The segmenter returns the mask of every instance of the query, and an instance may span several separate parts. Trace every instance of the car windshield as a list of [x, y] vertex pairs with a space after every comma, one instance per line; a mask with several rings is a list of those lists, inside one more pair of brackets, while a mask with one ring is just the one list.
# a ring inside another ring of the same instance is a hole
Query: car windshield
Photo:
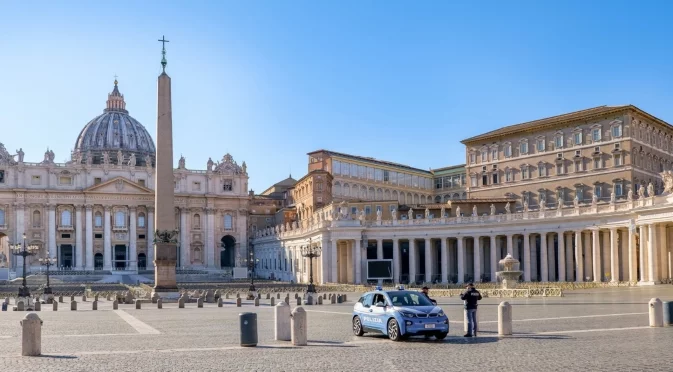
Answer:
[[404, 306], [408, 307], [419, 306], [434, 306], [429, 299], [425, 296], [418, 292], [408, 291], [397, 291], [393, 292], [387, 292], [392, 302], [393, 306]]

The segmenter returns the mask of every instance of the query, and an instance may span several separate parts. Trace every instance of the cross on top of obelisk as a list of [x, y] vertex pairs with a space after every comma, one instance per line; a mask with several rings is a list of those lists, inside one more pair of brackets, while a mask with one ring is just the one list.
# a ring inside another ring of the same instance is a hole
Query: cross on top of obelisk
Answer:
[[157, 40], [160, 42], [162, 42], [162, 58], [161, 63], [163, 71], [164, 72], [165, 72], [165, 68], [167, 64], [167, 61], [165, 57], [166, 56], [165, 43], [169, 41], [164, 38], [166, 37], [162, 35], [162, 39]]

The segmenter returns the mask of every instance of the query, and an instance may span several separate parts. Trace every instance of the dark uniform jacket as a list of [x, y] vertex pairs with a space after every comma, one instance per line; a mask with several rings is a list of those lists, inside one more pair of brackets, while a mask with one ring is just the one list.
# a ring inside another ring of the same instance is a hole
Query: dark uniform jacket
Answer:
[[465, 309], [469, 310], [476, 309], [477, 309], [477, 302], [482, 299], [482, 297], [479, 291], [473, 288], [466, 291], [461, 294], [460, 298], [465, 301]]

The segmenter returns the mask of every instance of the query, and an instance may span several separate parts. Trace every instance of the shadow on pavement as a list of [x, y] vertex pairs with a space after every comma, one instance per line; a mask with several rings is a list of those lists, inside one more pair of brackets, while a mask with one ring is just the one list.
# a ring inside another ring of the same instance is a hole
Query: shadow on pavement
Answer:
[[43, 358], [56, 359], [78, 359], [78, 357], [77, 356], [69, 355], [53, 355], [43, 354], [37, 357]]

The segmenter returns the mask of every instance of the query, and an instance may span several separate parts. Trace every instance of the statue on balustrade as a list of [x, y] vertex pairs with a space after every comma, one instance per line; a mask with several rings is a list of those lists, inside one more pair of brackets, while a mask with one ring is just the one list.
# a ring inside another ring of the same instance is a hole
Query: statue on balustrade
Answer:
[[413, 220], [413, 210], [411, 207], [408, 212], [408, 218], [409, 220]]
[[127, 164], [131, 167], [135, 167], [136, 163], [136, 158], [135, 154], [132, 153], [130, 156]]
[[87, 151], [86, 156], [86, 164], [87, 166], [91, 166], [93, 162], [93, 156], [91, 152], [92, 151]]
[[456, 209], [456, 217], [461, 217], [461, 210], [459, 206], [457, 206]]
[[528, 206], [528, 201], [526, 200], [524, 200], [523, 206], [523, 210], [524, 212], [528, 212], [529, 204]]
[[24, 161], [24, 152], [21, 147], [17, 152], [18, 161], [19, 163], [23, 163]]
[[207, 171], [212, 171], [213, 169], [214, 161], [213, 163], [212, 158], [209, 157], [207, 164]]
[[666, 195], [673, 193], [673, 172], [669, 170], [668, 170], [661, 173], [662, 178], [664, 185], [663, 194]]
[[474, 205], [472, 211], [472, 216], [478, 216], [477, 207], [478, 206]]
[[377, 209], [377, 221], [381, 221], [382, 217], [382, 213], [380, 209]]
[[109, 152], [106, 151], [102, 153], [103, 159], [103, 164], [105, 165], [109, 165], [110, 163], [110, 159]]
[[491, 204], [490, 207], [490, 215], [493, 216], [496, 214], [496, 209], [494, 204]]
[[397, 220], [397, 209], [395, 208], [394, 207], [391, 213], [392, 216], [392, 220]]
[[506, 207], [505, 205], [505, 210], [507, 214], [510, 214], [511, 212], [510, 202], [507, 202]]
[[178, 165], [178, 169], [186, 169], [186, 162], [185, 157], [181, 155]]
[[654, 197], [655, 195], [654, 187], [652, 183], [651, 182], [648, 184], [647, 191], [648, 197]]
[[641, 199], [645, 197], [645, 187], [643, 185], [639, 185], [638, 191], [639, 199]]
[[576, 195], [573, 201], [574, 207], [577, 208], [579, 207], [579, 197]]
[[630, 189], [627, 194], [627, 199], [629, 202], [633, 200], [633, 193], [632, 189]]
[[361, 209], [359, 213], [359, 219], [360, 221], [364, 221], [365, 219], [365, 213], [364, 209]]
[[610, 203], [613, 204], [616, 202], [616, 195], [614, 191], [612, 191], [610, 197]]
[[118, 150], [117, 155], [117, 165], [121, 166], [123, 163], [124, 158], [123, 154], [121, 150]]
[[440, 218], [445, 218], [445, 207], [442, 206], [440, 212]]
[[430, 218], [430, 213], [428, 208], [426, 208], [425, 211], [425, 218], [428, 219]]

